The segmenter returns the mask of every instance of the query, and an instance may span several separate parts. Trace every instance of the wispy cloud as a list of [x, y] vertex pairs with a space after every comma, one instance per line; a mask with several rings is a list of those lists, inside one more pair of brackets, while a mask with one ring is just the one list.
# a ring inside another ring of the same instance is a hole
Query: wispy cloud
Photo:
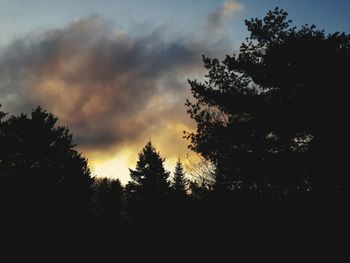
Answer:
[[234, 12], [243, 11], [244, 9], [244, 8], [243, 4], [233, 1], [227, 1], [223, 3], [222, 7], [219, 11], [222, 15], [223, 16], [229, 16], [233, 14]]
[[223, 28], [225, 18], [227, 18], [233, 15], [237, 12], [243, 11], [244, 9], [244, 5], [235, 1], [225, 1], [223, 4], [211, 13], [209, 14], [208, 18], [208, 22], [207, 29], [213, 33]]

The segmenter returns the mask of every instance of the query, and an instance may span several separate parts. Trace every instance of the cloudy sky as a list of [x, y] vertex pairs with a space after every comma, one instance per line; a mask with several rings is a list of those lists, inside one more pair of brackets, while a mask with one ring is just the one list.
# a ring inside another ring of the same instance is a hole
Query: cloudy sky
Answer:
[[188, 142], [182, 138], [182, 130], [191, 131], [196, 127], [186, 114], [185, 99], [189, 97], [188, 79], [201, 78], [204, 74], [201, 61], [201, 54], [222, 58], [237, 51], [239, 45], [247, 35], [244, 25], [244, 19], [263, 16], [270, 9], [279, 6], [286, 10], [296, 25], [313, 23], [328, 32], [341, 31], [350, 31], [350, 20], [348, 16], [350, 0], [309, 0], [243, 0], [231, 1], [207, 0], [188, 1], [182, 0], [63, 0], [0, 0], [0, 101], [3, 110], [14, 114], [28, 112], [38, 104], [59, 117], [61, 125], [69, 126], [79, 149], [88, 158], [95, 174], [101, 176], [118, 177], [125, 183], [128, 179], [128, 168], [134, 168], [138, 153], [149, 138], [165, 158], [167, 169], [172, 170], [177, 157], [185, 160]]

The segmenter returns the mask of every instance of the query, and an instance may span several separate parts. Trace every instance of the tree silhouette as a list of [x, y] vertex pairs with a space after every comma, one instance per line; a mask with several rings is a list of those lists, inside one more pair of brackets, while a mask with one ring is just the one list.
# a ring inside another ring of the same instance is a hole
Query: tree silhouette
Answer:
[[22, 241], [27, 247], [43, 246], [43, 248], [57, 250], [60, 245], [63, 254], [68, 250], [78, 250], [89, 245], [88, 230], [91, 226], [92, 212], [92, 202], [91, 204], [93, 178], [91, 177], [87, 162], [74, 148], [72, 136], [67, 128], [56, 125], [58, 119], [38, 106], [29, 116], [22, 114], [18, 116], [12, 116], [0, 122], [0, 181], [2, 198], [1, 203], [4, 215], [2, 219], [7, 226], [8, 235], [3, 235], [8, 243], [14, 242], [19, 248]]
[[123, 196], [124, 190], [119, 179], [114, 180], [106, 178], [99, 178], [95, 180], [95, 211], [97, 219], [99, 236], [97, 243], [102, 249], [116, 249], [116, 246], [120, 238], [121, 232], [122, 221], [123, 201], [124, 200]]
[[[188, 112], [197, 123], [197, 132], [188, 134], [191, 143], [190, 147], [214, 163], [216, 167], [216, 185], [228, 189], [238, 189], [245, 185], [252, 189], [258, 185], [262, 188], [275, 185], [288, 187], [288, 191], [292, 192], [301, 188], [305, 191], [316, 190], [320, 181], [321, 167], [326, 163], [322, 159], [335, 137], [335, 130], [331, 128], [324, 128], [325, 115], [332, 123], [336, 119], [345, 117], [340, 107], [344, 106], [324, 107], [337, 99], [342, 100], [343, 88], [346, 82], [345, 65], [349, 65], [350, 36], [345, 34], [336, 33], [326, 36], [324, 31], [317, 30], [315, 26], [291, 27], [286, 12], [277, 8], [269, 12], [264, 19], [255, 19], [245, 21], [251, 36], [242, 44], [238, 55], [227, 56], [223, 61], [203, 57], [204, 65], [208, 71], [206, 82], [189, 81], [195, 102], [187, 101]], [[328, 185], [339, 185], [344, 184], [338, 173], [329, 180]], [[332, 146], [333, 152], [339, 157], [337, 150]], [[335, 160], [331, 158], [334, 165]]]
[[[6, 117], [6, 113], [5, 113], [1, 111], [0, 112], [0, 122], [2, 120], [5, 115]], [[0, 109], [2, 105], [0, 103]]]
[[165, 240], [169, 239], [167, 228], [169, 221], [169, 210], [171, 209], [169, 199], [171, 190], [168, 179], [170, 173], [164, 169], [164, 160], [149, 140], [138, 156], [138, 159], [135, 170], [130, 169], [130, 174], [132, 181], [127, 184], [126, 189], [126, 201], [127, 205], [126, 210], [129, 221], [126, 222], [128, 226], [127, 235], [125, 239], [126, 251], [132, 252], [131, 248], [136, 247], [146, 253], [161, 253], [161, 248], [165, 248], [166, 244]]
[[137, 162], [135, 170], [130, 169], [130, 175], [136, 188], [142, 199], [146, 202], [154, 202], [165, 196], [169, 193], [169, 181], [168, 183], [169, 172], [166, 171], [163, 165], [164, 161], [154, 147], [150, 140], [142, 150], [139, 154], [139, 158]]
[[57, 120], [54, 116], [38, 107], [32, 111], [30, 119], [25, 113], [18, 116], [13, 116], [2, 122], [1, 129], [1, 137], [2, 141], [1, 154], [1, 168], [6, 169], [26, 172], [35, 171], [36, 174], [50, 170], [50, 174], [46, 175], [47, 179], [59, 184], [63, 184], [74, 179], [69, 177], [82, 177], [88, 184], [92, 182], [86, 160], [78, 152], [73, 149], [75, 146], [72, 141], [72, 136], [67, 128], [59, 126], [55, 127]]
[[172, 185], [173, 190], [176, 196], [177, 195], [185, 195], [187, 190], [187, 185], [188, 185], [187, 181], [185, 177], [185, 174], [183, 166], [180, 160], [181, 159], [179, 159], [176, 164], [175, 169]]

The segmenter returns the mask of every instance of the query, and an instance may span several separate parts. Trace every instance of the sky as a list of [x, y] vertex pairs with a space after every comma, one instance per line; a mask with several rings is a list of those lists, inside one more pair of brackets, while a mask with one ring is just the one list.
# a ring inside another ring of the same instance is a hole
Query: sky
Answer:
[[118, 178], [125, 184], [129, 179], [129, 168], [135, 168], [137, 154], [150, 139], [165, 159], [165, 167], [172, 172], [176, 161], [179, 157], [186, 164], [188, 154], [193, 155], [187, 148], [189, 142], [183, 139], [183, 131], [195, 131], [195, 124], [186, 113], [185, 100], [190, 97], [190, 89], [186, 79], [202, 79], [204, 75], [201, 58], [202, 54], [212, 57], [222, 58], [227, 54], [235, 53], [247, 35], [243, 20], [255, 17], [262, 18], [268, 10], [278, 6], [286, 10], [296, 26], [303, 24], [314, 24], [327, 32], [350, 31], [350, 0], [240, 0], [230, 1], [208, 0], [187, 1], [182, 0], [62, 0], [0, 0], [0, 102], [2, 110], [15, 114], [27, 112], [39, 105], [58, 116], [60, 125], [68, 126], [73, 134], [77, 147], [88, 159], [94, 175]]

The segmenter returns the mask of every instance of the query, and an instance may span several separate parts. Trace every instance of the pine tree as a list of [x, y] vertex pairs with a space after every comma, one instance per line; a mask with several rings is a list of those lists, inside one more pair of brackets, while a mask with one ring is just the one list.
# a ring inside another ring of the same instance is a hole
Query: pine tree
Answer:
[[152, 144], [150, 140], [142, 150], [139, 154], [139, 158], [135, 170], [130, 169], [130, 175], [133, 181], [132, 184], [134, 184], [136, 192], [139, 194], [141, 199], [146, 202], [149, 201], [155, 201], [163, 197], [168, 194], [169, 190], [169, 181], [168, 183], [169, 172], [165, 170], [164, 165], [164, 159], [160, 155], [160, 154]]
[[179, 159], [176, 164], [175, 169], [174, 176], [172, 184], [172, 188], [173, 188], [175, 194], [186, 194], [187, 186], [187, 181], [185, 177], [185, 174], [183, 166], [180, 160], [181, 159]]
[[[203, 57], [205, 67], [208, 71], [205, 81], [189, 80], [194, 101], [187, 101], [188, 112], [197, 124], [197, 132], [188, 134], [188, 138], [191, 142], [190, 148], [215, 165], [216, 188], [230, 189], [251, 188], [257, 184], [264, 188], [289, 186], [298, 184], [303, 189], [309, 189], [310, 183], [320, 179], [321, 167], [330, 162], [335, 164], [330, 166], [329, 171], [334, 189], [346, 184], [341, 170], [334, 172], [339, 166], [343, 157], [340, 153], [341, 138], [346, 135], [340, 135], [335, 127], [344, 123], [347, 102], [342, 99], [346, 97], [344, 87], [348, 82], [347, 71], [350, 64], [350, 35], [343, 33], [326, 34], [314, 26], [293, 27], [287, 17], [287, 13], [277, 8], [268, 12], [265, 18], [247, 20], [246, 24], [251, 36], [241, 45], [239, 54], [228, 56], [222, 61]], [[333, 152], [332, 158], [323, 159], [329, 152]], [[332, 124], [325, 125], [325, 120], [329, 120]], [[314, 188], [320, 183], [312, 183]]]

